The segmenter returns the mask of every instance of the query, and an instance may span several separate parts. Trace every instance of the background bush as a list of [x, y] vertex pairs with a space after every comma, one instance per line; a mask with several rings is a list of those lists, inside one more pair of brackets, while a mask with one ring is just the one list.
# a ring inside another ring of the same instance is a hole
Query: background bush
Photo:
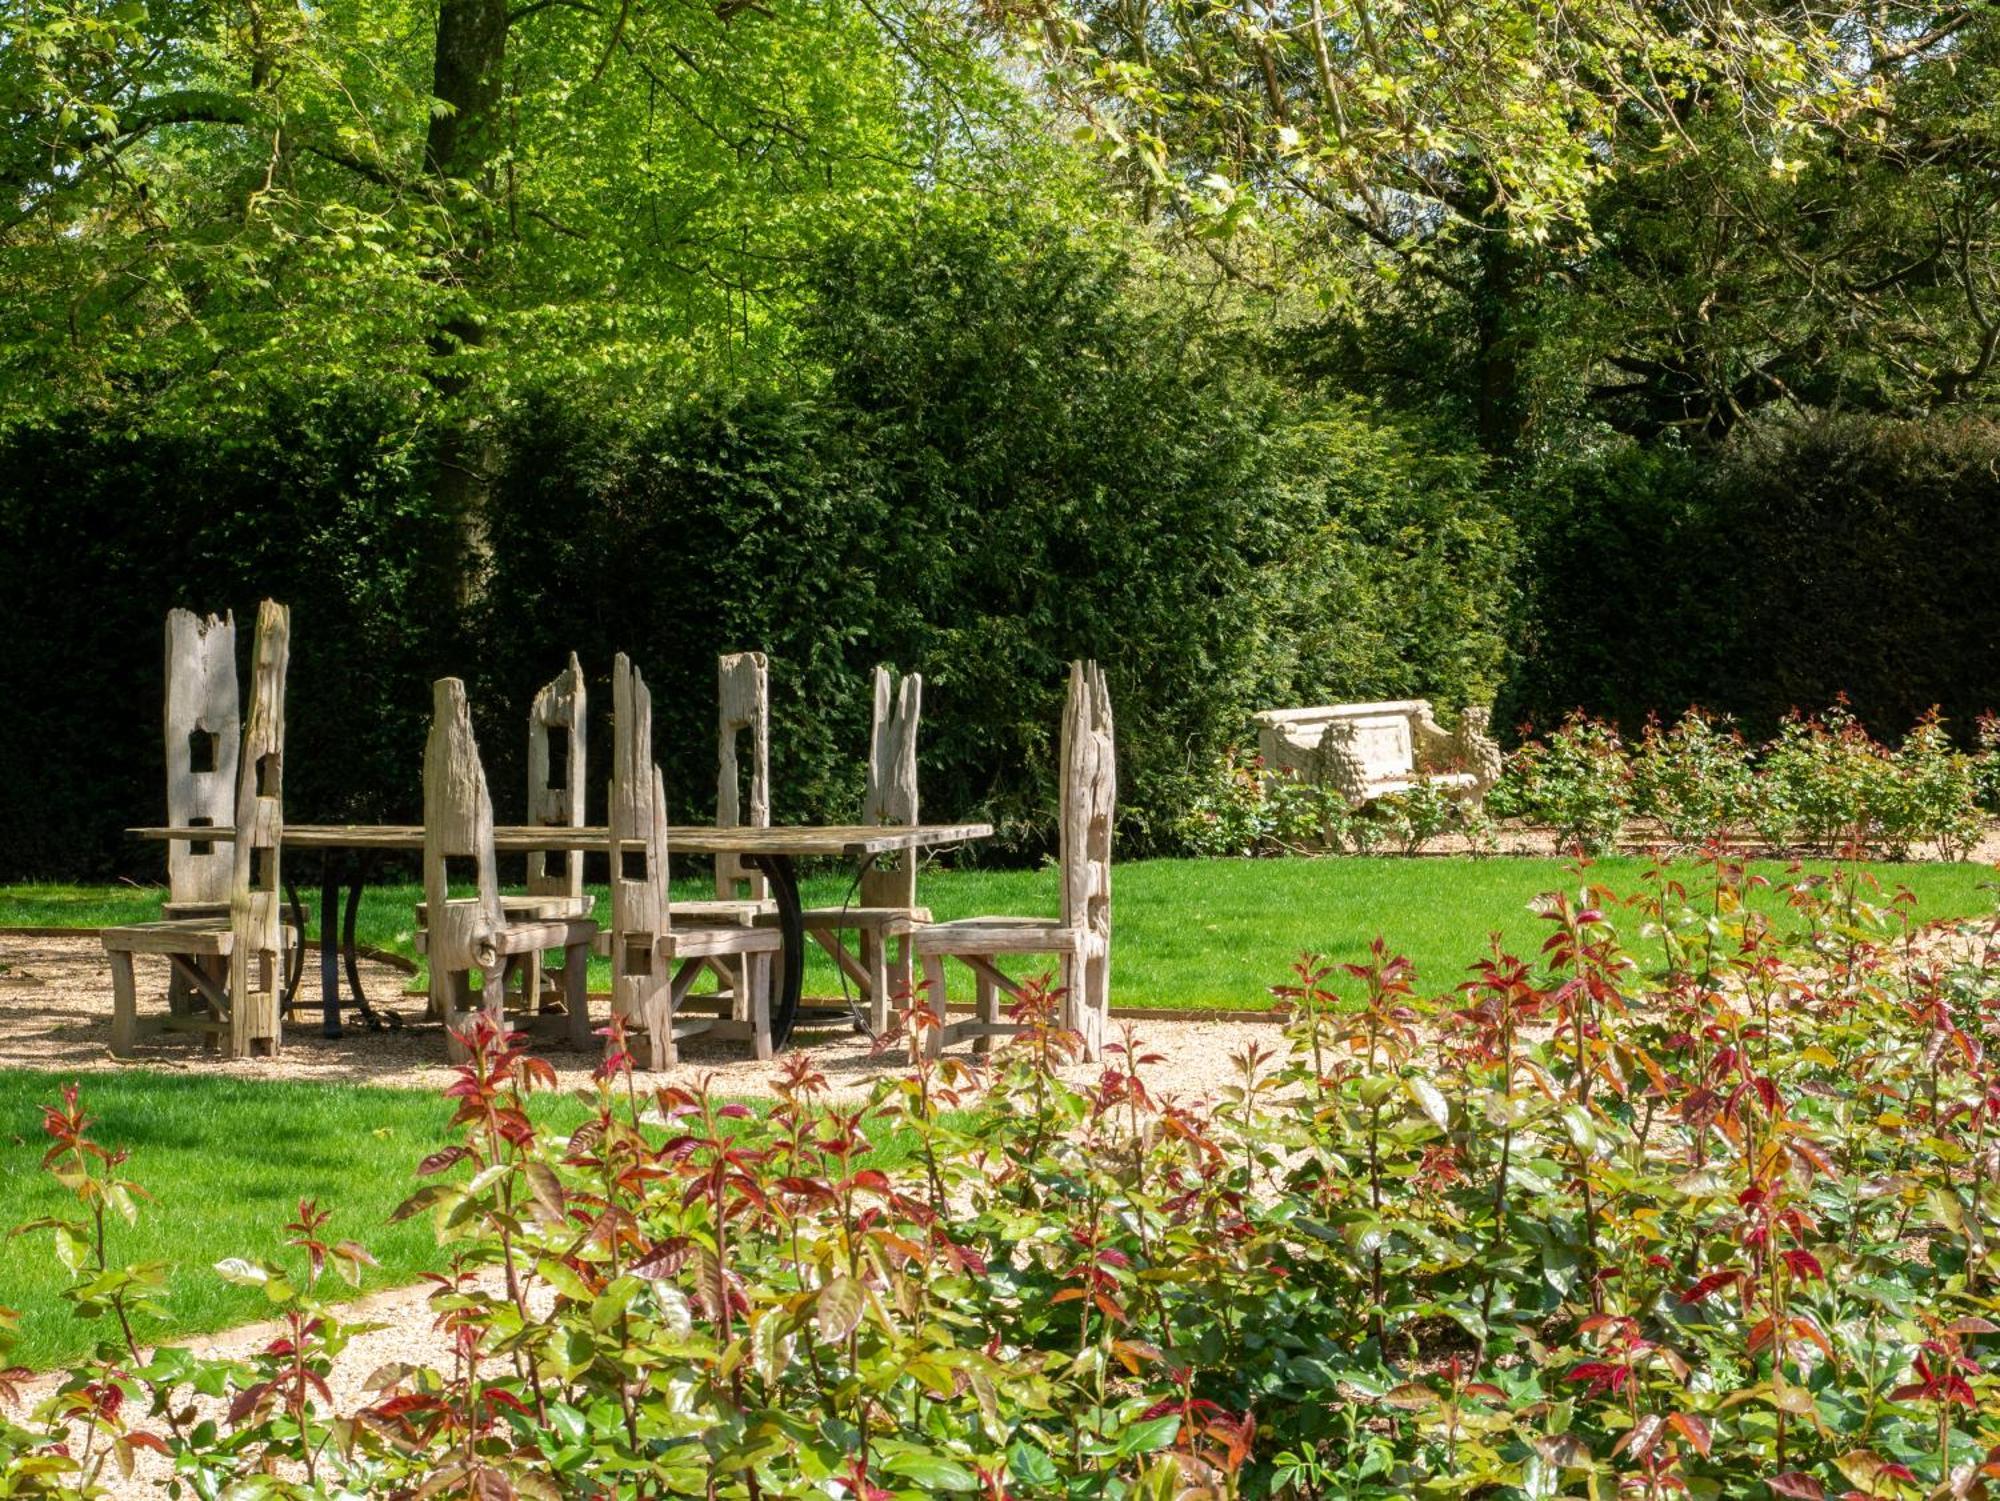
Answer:
[[1977, 715], [2000, 701], [2000, 529], [2000, 422], [1978, 417], [1918, 421], [1825, 416], [1742, 425], [1726, 445], [1700, 454], [1663, 446], [1618, 446], [1549, 467], [1517, 504], [1524, 534], [1523, 597], [1515, 657], [1496, 724], [1552, 726], [1578, 706], [1636, 736], [1650, 713], [1674, 714], [1692, 702], [1736, 719], [1753, 739], [1770, 737], [1789, 712], [1847, 698], [1857, 719], [1877, 736], [1901, 733], [1934, 704], [1968, 737]]

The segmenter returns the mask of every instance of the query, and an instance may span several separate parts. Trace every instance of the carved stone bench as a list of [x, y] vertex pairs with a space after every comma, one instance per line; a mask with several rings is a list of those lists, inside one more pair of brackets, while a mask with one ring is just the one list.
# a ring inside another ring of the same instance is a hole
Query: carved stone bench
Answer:
[[1481, 708], [1463, 709], [1457, 729], [1447, 730], [1436, 722], [1430, 701], [1417, 699], [1262, 711], [1252, 717], [1259, 731], [1259, 750], [1267, 776], [1292, 775], [1306, 781], [1335, 786], [1354, 807], [1426, 782], [1465, 797], [1480, 798], [1500, 776], [1502, 763], [1498, 745], [1487, 734], [1491, 711]]

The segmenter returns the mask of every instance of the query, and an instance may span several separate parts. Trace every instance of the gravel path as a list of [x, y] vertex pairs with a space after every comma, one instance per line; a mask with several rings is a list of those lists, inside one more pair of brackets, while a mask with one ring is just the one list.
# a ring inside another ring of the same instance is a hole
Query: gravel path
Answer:
[[[142, 1042], [136, 1057], [123, 1063], [108, 1054], [111, 983], [102, 948], [94, 937], [0, 937], [0, 1067], [79, 1072], [133, 1068], [173, 1072], [220, 1073], [234, 1078], [314, 1080], [440, 1090], [449, 1078], [442, 1027], [424, 1020], [424, 999], [402, 993], [410, 977], [385, 964], [362, 961], [362, 980], [369, 994], [404, 1019], [402, 1028], [374, 1033], [352, 1025], [338, 1041], [321, 1037], [316, 1013], [287, 1027], [283, 1050], [276, 1057], [223, 1061], [204, 1053], [198, 1037], [168, 1033]], [[1212, 1013], [1188, 1020], [1145, 1020], [1132, 1023], [1148, 1050], [1163, 1057], [1151, 1071], [1163, 1086], [1185, 1094], [1208, 1094], [1234, 1076], [1229, 1060], [1250, 1039], [1276, 1045], [1276, 1029], [1264, 1020], [1215, 1018]], [[869, 1040], [845, 1029], [795, 1032], [792, 1046], [809, 1048], [838, 1097], [862, 1096], [882, 1075], [901, 1071], [901, 1053], [874, 1054]], [[675, 1068], [641, 1076], [642, 1082], [688, 1082], [711, 1075], [716, 1091], [741, 1098], [771, 1094], [772, 1065], [749, 1058], [741, 1045], [693, 1040]], [[550, 1039], [537, 1042], [566, 1087], [587, 1082], [596, 1058]], [[136, 963], [141, 1012], [162, 1012], [169, 968], [164, 959], [141, 955]], [[1078, 1065], [1067, 1072], [1078, 1081], [1094, 1076], [1092, 1067]], [[592, 1012], [605, 1014], [609, 1004], [598, 998]]]

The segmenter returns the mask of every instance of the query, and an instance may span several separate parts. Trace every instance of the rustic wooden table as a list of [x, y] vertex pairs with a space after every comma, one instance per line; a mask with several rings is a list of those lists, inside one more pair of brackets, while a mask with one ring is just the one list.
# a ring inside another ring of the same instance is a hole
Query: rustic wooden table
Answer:
[[[669, 826], [668, 849], [674, 854], [737, 855], [767, 876], [783, 943], [777, 995], [772, 998], [773, 1044], [782, 1048], [800, 1014], [806, 939], [796, 868], [798, 859], [824, 858], [864, 864], [886, 853], [915, 851], [965, 843], [992, 835], [990, 824], [970, 823], [913, 825]], [[352, 1004], [372, 1028], [384, 1021], [368, 1002], [359, 983], [355, 929], [364, 872], [360, 860], [335, 858], [378, 852], [422, 852], [424, 840], [422, 825], [286, 824], [282, 837], [285, 850], [318, 850], [322, 855], [320, 925], [322, 1012], [325, 1036], [341, 1037], [340, 962], [344, 958]], [[607, 827], [508, 825], [494, 828], [496, 851], [503, 853], [607, 849], [611, 838]], [[144, 827], [128, 831], [149, 840], [232, 840], [231, 827]], [[342, 913], [338, 946], [333, 941], [335, 913]], [[303, 912], [294, 893], [294, 910]]]

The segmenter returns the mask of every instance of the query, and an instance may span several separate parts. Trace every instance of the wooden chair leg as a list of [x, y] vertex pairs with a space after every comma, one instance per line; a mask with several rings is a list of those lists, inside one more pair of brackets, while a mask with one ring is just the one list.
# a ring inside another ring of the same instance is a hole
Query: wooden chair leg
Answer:
[[480, 1008], [495, 1028], [504, 1033], [507, 1029], [505, 1004], [506, 996], [504, 964], [482, 969], [482, 984], [479, 996]]
[[108, 953], [113, 985], [113, 1012], [110, 1042], [110, 1051], [114, 1057], [130, 1057], [134, 1054], [137, 1035], [136, 987], [133, 956], [130, 952], [115, 951]]
[[[567, 1017], [568, 1037], [574, 1046], [587, 1049], [591, 1046], [592, 1033], [588, 1002], [588, 967], [590, 946], [586, 943], [574, 943], [565, 948], [562, 975], [562, 998]], [[540, 977], [537, 973], [536, 983], [539, 990]]]
[[[919, 1004], [934, 1018], [936, 1025], [929, 1028], [925, 1045], [928, 1056], [937, 1057], [944, 1046], [943, 1027], [947, 1013], [946, 1000], [946, 975], [944, 958], [940, 955], [925, 955], [924, 960], [924, 993]], [[913, 1058], [919, 1042], [913, 1034], [911, 1045]]]
[[177, 969], [170, 967], [168, 993], [168, 1011], [170, 1016], [178, 1017], [194, 1015], [198, 1002], [194, 987]]
[[1060, 1020], [1064, 1029], [1077, 1033], [1083, 1041], [1082, 1062], [1098, 1062], [1103, 1030], [1090, 1013], [1089, 999], [1085, 992], [1086, 969], [1076, 954], [1063, 954], [1060, 959], [1060, 982], [1063, 992]]
[[440, 1010], [446, 1027], [448, 1059], [455, 1064], [469, 1060], [470, 1052], [459, 1039], [459, 1034], [468, 1031], [473, 1022], [469, 973], [461, 971], [434, 972], [432, 991], [434, 1009]]
[[[975, 972], [976, 986], [976, 1018], [983, 1024], [996, 1024], [1000, 1021], [999, 988], [985, 971], [979, 970]], [[994, 1033], [982, 1031], [975, 1036], [973, 1046], [974, 1055], [991, 1055], [995, 1038]]]
[[[220, 956], [201, 956], [194, 959], [195, 964], [214, 981], [218, 989], [226, 995], [229, 982], [229, 960]], [[225, 1045], [224, 1034], [218, 1031], [206, 1031], [201, 1034], [203, 1051], [231, 1056], [241, 1056]], [[224, 1022], [230, 1022], [231, 1017], [213, 1006], [207, 1008]], [[204, 998], [202, 1004], [209, 1005]]]
[[866, 986], [870, 1032], [878, 1037], [888, 1030], [891, 1023], [893, 1005], [887, 956], [887, 940], [878, 933], [863, 931], [857, 936], [861, 963], [867, 974]]
[[[521, 955], [519, 964], [521, 1004], [523, 1010], [532, 1015], [549, 1008], [543, 988], [544, 956], [539, 951]], [[565, 968], [567, 964], [567, 950], [565, 956]]]
[[898, 938], [896, 959], [889, 968], [890, 1000], [890, 1015], [892, 1019], [898, 1007], [905, 1005], [918, 996], [913, 938], [906, 934]]

